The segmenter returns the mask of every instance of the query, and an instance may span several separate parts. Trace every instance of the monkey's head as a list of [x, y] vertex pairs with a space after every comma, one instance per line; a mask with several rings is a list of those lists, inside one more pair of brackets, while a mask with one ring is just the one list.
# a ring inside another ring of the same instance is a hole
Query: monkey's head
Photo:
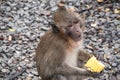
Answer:
[[[64, 2], [60, 2], [58, 5], [58, 8], [56, 12], [55, 11], [53, 18], [54, 16], [53, 21], [54, 19], [54, 24], [56, 25], [56, 29], [60, 32], [59, 33], [65, 34], [63, 35], [67, 35], [65, 36], [68, 37], [75, 41], [80, 41], [82, 39], [83, 35], [83, 26], [84, 28], [83, 22], [78, 14], [70, 9], [65, 7]], [[55, 28], [54, 26], [53, 29]]]

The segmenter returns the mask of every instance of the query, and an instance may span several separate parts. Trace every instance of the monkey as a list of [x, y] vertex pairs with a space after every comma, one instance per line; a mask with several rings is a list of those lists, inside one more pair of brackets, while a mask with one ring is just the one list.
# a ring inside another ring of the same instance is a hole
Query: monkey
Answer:
[[[77, 75], [78, 76], [94, 76], [99, 74], [97, 73], [93, 73], [88, 70], [87, 69], [82, 66], [85, 66], [81, 63], [83, 63], [89, 59], [92, 55], [87, 53], [83, 51], [82, 50], [83, 38], [84, 24], [82, 18], [77, 13], [73, 11], [68, 8], [65, 7], [65, 2], [60, 1], [62, 2], [58, 3], [58, 8], [55, 13], [54, 11], [53, 18], [53, 22], [49, 24], [53, 27], [51, 29], [46, 32], [44, 36], [42, 36], [39, 43], [37, 48], [36, 49], [36, 58], [35, 56], [37, 70], [39, 75], [41, 76], [42, 80], [84, 80], [82, 79], [78, 79]], [[77, 61], [81, 61], [80, 63]], [[80, 64], [82, 65], [77, 65]]]

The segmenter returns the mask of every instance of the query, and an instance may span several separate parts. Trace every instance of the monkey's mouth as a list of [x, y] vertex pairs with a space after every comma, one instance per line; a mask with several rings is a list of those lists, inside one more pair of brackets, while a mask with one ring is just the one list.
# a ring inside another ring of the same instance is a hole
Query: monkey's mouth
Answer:
[[81, 38], [81, 35], [78, 35], [78, 38]]
[[75, 35], [73, 38], [74, 41], [80, 41], [82, 39], [82, 35], [81, 34], [79, 35]]
[[78, 41], [81, 40], [82, 36], [80, 35], [78, 35], [77, 39]]

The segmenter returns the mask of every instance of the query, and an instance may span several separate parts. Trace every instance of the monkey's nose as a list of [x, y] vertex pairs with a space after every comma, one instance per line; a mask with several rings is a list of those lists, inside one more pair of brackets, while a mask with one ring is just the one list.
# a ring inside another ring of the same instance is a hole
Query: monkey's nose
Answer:
[[78, 30], [75, 32], [79, 33], [81, 31]]

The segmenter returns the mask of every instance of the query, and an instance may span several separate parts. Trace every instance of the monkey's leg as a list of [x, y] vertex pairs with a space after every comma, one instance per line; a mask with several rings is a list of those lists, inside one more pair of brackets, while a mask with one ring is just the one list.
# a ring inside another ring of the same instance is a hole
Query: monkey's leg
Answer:
[[77, 80], [77, 76], [73, 75], [74, 76], [69, 76], [68, 75], [67, 80]]
[[60, 75], [56, 75], [50, 80], [66, 80], [68, 79], [64, 76]]

